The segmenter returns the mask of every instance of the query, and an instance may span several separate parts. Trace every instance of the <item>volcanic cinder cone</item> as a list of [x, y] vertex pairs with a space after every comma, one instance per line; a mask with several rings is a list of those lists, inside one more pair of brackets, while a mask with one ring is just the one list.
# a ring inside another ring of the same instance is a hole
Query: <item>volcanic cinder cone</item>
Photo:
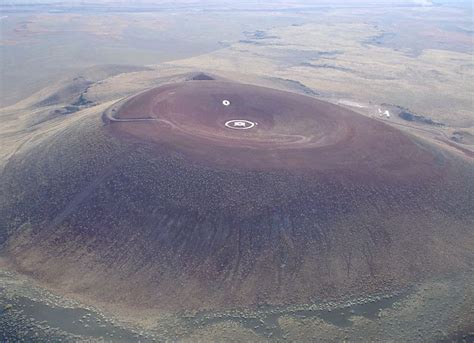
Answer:
[[380, 122], [328, 103], [296, 94], [243, 84], [199, 78], [150, 90], [116, 104], [102, 113], [92, 113], [49, 136], [26, 152], [11, 159], [1, 178], [1, 214], [4, 254], [16, 268], [59, 290], [126, 306], [177, 311], [184, 309], [225, 308], [263, 304], [296, 304], [335, 297], [397, 290], [419, 280], [467, 269], [473, 256], [473, 170], [471, 162]]

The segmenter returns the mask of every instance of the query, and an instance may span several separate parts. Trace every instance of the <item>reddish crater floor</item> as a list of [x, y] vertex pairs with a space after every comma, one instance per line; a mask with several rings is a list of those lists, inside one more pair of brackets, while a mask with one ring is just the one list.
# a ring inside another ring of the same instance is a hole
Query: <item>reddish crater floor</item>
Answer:
[[404, 179], [404, 182], [421, 175], [428, 178], [440, 173], [431, 167], [434, 162], [433, 155], [399, 130], [346, 109], [306, 96], [260, 87], [221, 81], [189, 81], [167, 85], [147, 91], [128, 100], [120, 106], [109, 111], [110, 130], [115, 135], [134, 138], [140, 141], [156, 143], [156, 149], [165, 148], [166, 152], [175, 151], [197, 162], [213, 166], [257, 170], [288, 170], [292, 172], [341, 173], [352, 177], [387, 178]]

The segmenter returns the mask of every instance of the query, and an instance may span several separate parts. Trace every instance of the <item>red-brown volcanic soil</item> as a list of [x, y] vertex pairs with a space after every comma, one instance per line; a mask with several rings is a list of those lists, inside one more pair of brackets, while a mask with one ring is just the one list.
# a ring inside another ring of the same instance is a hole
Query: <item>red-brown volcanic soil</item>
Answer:
[[[124, 137], [131, 136], [139, 140], [156, 143], [157, 149], [164, 148], [179, 151], [190, 159], [210, 166], [258, 170], [287, 170], [292, 172], [343, 173], [352, 177], [358, 176], [383, 177], [401, 179], [405, 182], [411, 182], [411, 178], [423, 175], [424, 179], [435, 176], [439, 172], [430, 167], [434, 160], [434, 155], [423, 149], [403, 133], [382, 123], [367, 118], [348, 110], [313, 98], [266, 88], [221, 81], [190, 81], [165, 86], [145, 92], [131, 99], [111, 113], [111, 117], [122, 121], [111, 121], [111, 130], [113, 134]], [[236, 119], [243, 119], [256, 123], [255, 127], [245, 130], [237, 130], [226, 127], [225, 122]], [[222, 100], [229, 100], [231, 104], [225, 107]]]
[[[436, 146], [384, 124], [331, 104], [301, 95], [265, 88], [203, 78], [164, 86], [144, 92], [118, 103], [103, 114], [92, 114], [49, 136], [29, 150], [12, 158], [2, 175], [0, 186], [0, 220], [3, 254], [17, 270], [28, 274], [58, 290], [119, 307], [168, 311], [253, 307], [263, 304], [300, 304], [328, 299], [396, 291], [421, 280], [469, 270], [472, 259], [474, 170], [471, 163]], [[247, 129], [230, 128], [225, 125], [231, 120], [244, 120], [256, 125]]]

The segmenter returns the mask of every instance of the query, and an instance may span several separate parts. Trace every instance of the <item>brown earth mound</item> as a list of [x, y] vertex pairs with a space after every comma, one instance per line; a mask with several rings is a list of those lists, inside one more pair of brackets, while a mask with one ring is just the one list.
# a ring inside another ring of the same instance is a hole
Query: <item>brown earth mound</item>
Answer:
[[393, 291], [425, 278], [468, 269], [472, 257], [473, 232], [473, 169], [471, 163], [386, 125], [333, 105], [300, 95], [264, 88], [214, 80], [191, 80], [150, 90], [116, 104], [100, 117], [98, 113], [45, 139], [27, 152], [12, 159], [2, 174], [0, 218], [3, 229], [3, 255], [17, 268], [60, 290], [111, 303], [142, 308], [158, 308], [173, 311], [188, 309], [224, 308], [265, 304], [301, 303], [342, 296], [354, 296], [382, 291]]

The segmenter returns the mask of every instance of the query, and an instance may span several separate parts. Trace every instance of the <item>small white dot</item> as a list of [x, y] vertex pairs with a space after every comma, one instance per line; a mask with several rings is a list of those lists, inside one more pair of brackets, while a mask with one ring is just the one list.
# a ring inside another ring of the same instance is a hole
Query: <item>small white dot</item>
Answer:
[[230, 105], [230, 101], [228, 100], [223, 100], [222, 103], [224, 106], [229, 106]]

